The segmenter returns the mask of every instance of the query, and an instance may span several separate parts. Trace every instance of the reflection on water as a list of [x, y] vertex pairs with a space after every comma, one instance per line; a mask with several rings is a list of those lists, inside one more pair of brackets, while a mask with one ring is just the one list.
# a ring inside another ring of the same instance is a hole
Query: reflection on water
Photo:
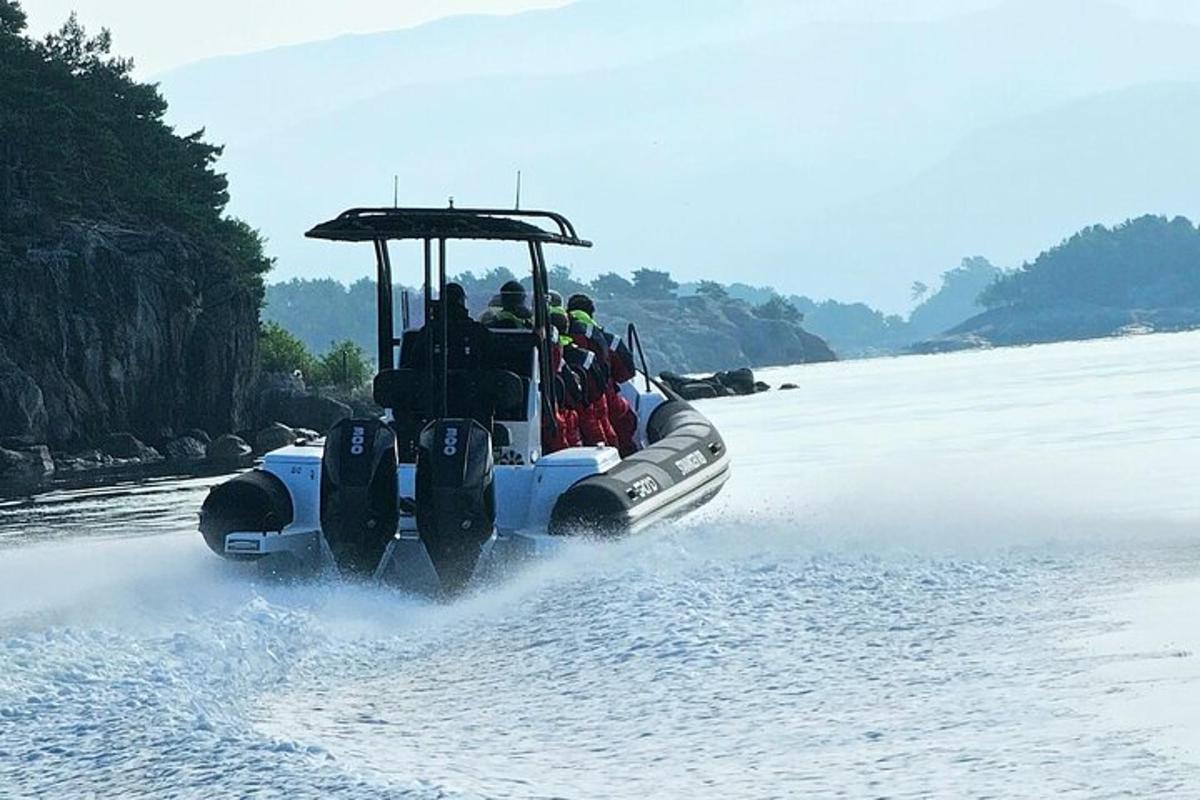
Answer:
[[209, 488], [227, 478], [222, 476], [197, 478], [158, 478], [140, 482], [135, 481], [93, 488], [51, 490], [31, 497], [0, 499], [0, 549], [78, 536], [99, 537], [138, 537], [153, 536], [194, 527], [200, 505]]

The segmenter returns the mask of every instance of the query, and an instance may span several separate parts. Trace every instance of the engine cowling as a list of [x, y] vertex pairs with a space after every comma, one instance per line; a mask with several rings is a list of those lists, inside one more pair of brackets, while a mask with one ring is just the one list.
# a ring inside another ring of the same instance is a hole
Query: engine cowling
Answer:
[[420, 537], [445, 589], [451, 592], [460, 591], [472, 577], [484, 548], [495, 532], [495, 506], [494, 471], [491, 434], [481, 425], [472, 419], [445, 419], [432, 422], [424, 428], [419, 438], [416, 471], [416, 520]]
[[379, 564], [388, 545], [394, 537], [398, 526], [397, 463], [396, 437], [390, 428], [378, 419], [343, 419], [333, 426], [326, 438], [321, 477], [321, 523], [322, 531], [339, 569], [349, 573], [372, 574]]

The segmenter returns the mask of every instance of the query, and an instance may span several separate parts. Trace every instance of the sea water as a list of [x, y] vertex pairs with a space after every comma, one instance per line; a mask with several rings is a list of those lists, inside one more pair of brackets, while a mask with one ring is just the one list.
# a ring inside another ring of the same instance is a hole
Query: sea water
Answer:
[[768, 383], [796, 382], [800, 389], [700, 404], [727, 437], [735, 475], [720, 497], [688, 521], [613, 544], [575, 543], [510, 580], [445, 606], [370, 586], [332, 582], [280, 585], [212, 556], [195, 531], [195, 513], [211, 480], [153, 483], [0, 502], [0, 797], [766, 798], [771, 797], [1200, 797], [1200, 627], [1193, 622], [1200, 599], [1200, 334], [1179, 334], [959, 354], [817, 365], [766, 371]]

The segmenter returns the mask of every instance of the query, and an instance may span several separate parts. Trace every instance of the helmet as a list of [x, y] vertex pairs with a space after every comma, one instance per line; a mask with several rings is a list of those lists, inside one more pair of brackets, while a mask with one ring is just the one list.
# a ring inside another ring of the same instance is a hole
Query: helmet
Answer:
[[568, 311], [583, 311], [590, 316], [594, 316], [595, 312], [595, 305], [591, 298], [585, 294], [579, 293], [571, 296], [568, 302]]
[[526, 302], [526, 290], [518, 281], [508, 281], [501, 287], [500, 296], [500, 303], [502, 308], [509, 310], [514, 310], [525, 307]]

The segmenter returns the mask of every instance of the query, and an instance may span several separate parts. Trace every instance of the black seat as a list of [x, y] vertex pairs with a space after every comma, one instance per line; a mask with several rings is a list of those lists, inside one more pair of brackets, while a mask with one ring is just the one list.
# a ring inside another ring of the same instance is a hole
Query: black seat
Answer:
[[[512, 440], [509, 431], [495, 421], [520, 419], [523, 414], [525, 392], [523, 380], [513, 373], [503, 370], [448, 370], [445, 415], [451, 418], [473, 418], [492, 431], [495, 446], [505, 446]], [[428, 422], [443, 415], [434, 374], [408, 368], [381, 371], [375, 378], [373, 392], [377, 405], [393, 410], [395, 431], [401, 444], [402, 460], [415, 453], [416, 438]]]

